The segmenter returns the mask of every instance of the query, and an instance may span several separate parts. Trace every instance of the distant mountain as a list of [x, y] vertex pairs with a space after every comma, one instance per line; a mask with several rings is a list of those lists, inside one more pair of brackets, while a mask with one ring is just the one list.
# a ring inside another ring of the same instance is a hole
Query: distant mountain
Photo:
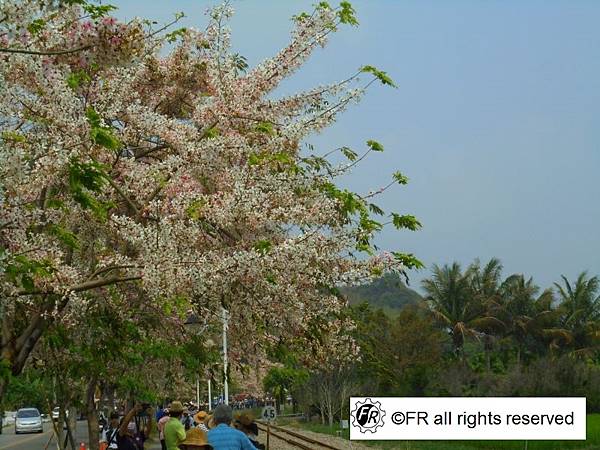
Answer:
[[400, 276], [396, 274], [387, 274], [369, 284], [348, 288], [341, 289], [342, 293], [347, 297], [351, 305], [358, 304], [367, 301], [372, 307], [381, 308], [390, 313], [397, 313], [404, 307], [408, 305], [413, 305], [423, 301], [423, 298], [415, 291], [407, 287]]

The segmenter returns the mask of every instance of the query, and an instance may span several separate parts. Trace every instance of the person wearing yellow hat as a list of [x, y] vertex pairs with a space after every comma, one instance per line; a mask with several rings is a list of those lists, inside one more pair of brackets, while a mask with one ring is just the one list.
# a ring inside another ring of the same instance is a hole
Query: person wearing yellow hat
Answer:
[[213, 447], [208, 443], [207, 436], [205, 432], [199, 428], [192, 428], [186, 433], [186, 438], [180, 445], [181, 450], [194, 450], [213, 449]]
[[170, 418], [164, 427], [164, 437], [167, 450], [182, 450], [179, 446], [186, 438], [186, 434], [185, 429], [180, 420], [184, 410], [182, 403], [178, 401], [173, 401], [169, 408], [169, 414]]
[[208, 432], [208, 428], [205, 423], [208, 416], [207, 412], [201, 410], [195, 414], [193, 418], [196, 425], [196, 427], [200, 429], [206, 433]]

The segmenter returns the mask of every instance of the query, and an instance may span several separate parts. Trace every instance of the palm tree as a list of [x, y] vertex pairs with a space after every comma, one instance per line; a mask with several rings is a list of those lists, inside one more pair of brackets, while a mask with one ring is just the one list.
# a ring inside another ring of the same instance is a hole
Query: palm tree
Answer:
[[[500, 293], [499, 288], [503, 266], [498, 258], [491, 258], [489, 262], [482, 268], [478, 258], [467, 269], [473, 294], [477, 302], [484, 305], [488, 312], [496, 310], [496, 306], [500, 300]], [[491, 354], [496, 344], [497, 338], [492, 332], [500, 329], [504, 327], [503, 323], [497, 322], [493, 328], [488, 328], [485, 333], [479, 333], [481, 338], [485, 355], [486, 365], [487, 370], [491, 371]], [[490, 317], [499, 318], [494, 315]]]
[[464, 342], [467, 337], [479, 337], [481, 333], [502, 327], [502, 322], [488, 313], [489, 309], [487, 304], [474, 292], [472, 280], [472, 273], [469, 269], [463, 274], [459, 264], [455, 261], [451, 266], [445, 265], [441, 268], [434, 264], [431, 278], [423, 280], [422, 285], [427, 294], [426, 299], [434, 315], [440, 324], [447, 329], [452, 339], [455, 354], [463, 360], [464, 354]]
[[569, 343], [572, 339], [570, 333], [559, 326], [558, 320], [560, 313], [557, 309], [553, 307], [554, 297], [552, 290], [547, 288], [537, 297], [540, 288], [534, 283], [532, 278], [527, 279], [521, 274], [512, 274], [500, 285], [501, 299], [498, 315], [506, 325], [506, 334], [515, 340], [517, 347], [517, 364], [521, 363], [522, 354], [527, 346], [540, 348], [538, 343], [543, 342], [549, 344], [550, 349], [554, 349]]
[[555, 283], [560, 299], [561, 325], [570, 332], [573, 338], [574, 353], [580, 355], [588, 355], [596, 353], [600, 347], [600, 279], [596, 276], [590, 278], [585, 271], [578, 276], [573, 286], [564, 275], [561, 276], [563, 284]]
[[492, 301], [497, 301], [499, 296], [500, 281], [503, 267], [500, 261], [496, 258], [492, 258], [482, 269], [478, 258], [476, 261], [468, 267], [467, 272], [470, 277], [470, 282], [475, 295], [479, 296], [481, 301], [485, 303]]

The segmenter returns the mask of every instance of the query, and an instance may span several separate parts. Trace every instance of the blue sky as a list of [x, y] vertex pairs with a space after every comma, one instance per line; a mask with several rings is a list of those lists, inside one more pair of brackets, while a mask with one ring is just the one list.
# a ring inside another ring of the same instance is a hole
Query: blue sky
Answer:
[[[416, 215], [425, 227], [417, 233], [384, 231], [377, 241], [381, 248], [414, 252], [427, 266], [458, 261], [466, 265], [478, 256], [483, 262], [494, 256], [502, 259], [506, 275], [517, 272], [532, 276], [539, 285], [547, 288], [563, 274], [573, 279], [583, 269], [600, 275], [600, 184], [597, 180], [600, 160], [600, 2], [579, 0], [449, 1], [354, 0], [360, 27], [343, 29], [278, 91], [281, 95], [326, 82], [341, 80], [366, 63], [387, 71], [399, 86], [396, 90], [375, 86], [361, 103], [348, 110], [333, 127], [311, 141], [325, 150], [345, 145], [362, 150], [367, 139], [377, 139], [387, 150], [370, 158], [342, 182], [359, 193], [385, 185], [394, 170], [400, 170], [410, 178], [410, 185], [389, 191], [378, 203], [387, 209]], [[233, 0], [236, 15], [232, 21], [234, 50], [247, 57], [252, 66], [287, 44], [293, 14], [310, 9], [314, 1], [270, 0]], [[177, 10], [186, 13], [185, 25], [203, 28], [206, 23], [205, 9], [216, 2], [193, 0], [150, 1], [116, 0], [121, 19], [141, 16], [167, 22]], [[411, 273], [413, 288], [429, 272]]]

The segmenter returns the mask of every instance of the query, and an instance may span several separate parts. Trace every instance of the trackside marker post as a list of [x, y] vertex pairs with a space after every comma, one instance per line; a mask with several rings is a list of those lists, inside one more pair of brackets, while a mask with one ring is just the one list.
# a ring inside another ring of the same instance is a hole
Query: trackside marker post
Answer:
[[270, 406], [265, 406], [263, 410], [261, 415], [263, 420], [267, 421], [267, 434], [266, 449], [269, 450], [270, 442], [270, 425], [272, 421], [276, 419], [277, 413], [275, 407], [268, 405]]

